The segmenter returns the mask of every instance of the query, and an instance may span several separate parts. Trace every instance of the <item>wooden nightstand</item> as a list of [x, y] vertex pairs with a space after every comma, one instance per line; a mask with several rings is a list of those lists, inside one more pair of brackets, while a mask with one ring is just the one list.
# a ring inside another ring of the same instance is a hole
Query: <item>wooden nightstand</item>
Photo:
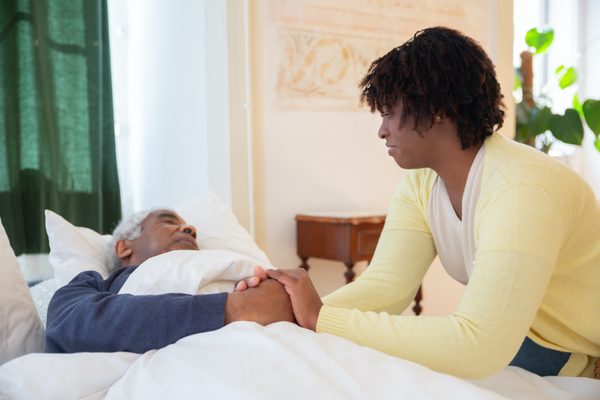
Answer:
[[[355, 276], [353, 269], [355, 264], [360, 261], [370, 262], [372, 258], [385, 221], [385, 213], [359, 212], [316, 213], [299, 214], [295, 217], [297, 230], [297, 253], [302, 262], [300, 267], [309, 270], [308, 258], [319, 258], [344, 262], [347, 268], [344, 274], [347, 283], [352, 282]], [[417, 316], [421, 311], [420, 302], [422, 298], [422, 292], [420, 287], [415, 298], [415, 304], [413, 310]]]

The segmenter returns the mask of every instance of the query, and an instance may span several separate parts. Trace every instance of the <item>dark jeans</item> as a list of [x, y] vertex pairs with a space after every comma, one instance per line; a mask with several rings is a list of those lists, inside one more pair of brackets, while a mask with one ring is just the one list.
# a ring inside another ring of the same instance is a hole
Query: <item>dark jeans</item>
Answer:
[[571, 353], [558, 351], [546, 348], [539, 345], [534, 342], [530, 338], [526, 337], [517, 354], [509, 365], [519, 367], [541, 376], [556, 376], [569, 359]]

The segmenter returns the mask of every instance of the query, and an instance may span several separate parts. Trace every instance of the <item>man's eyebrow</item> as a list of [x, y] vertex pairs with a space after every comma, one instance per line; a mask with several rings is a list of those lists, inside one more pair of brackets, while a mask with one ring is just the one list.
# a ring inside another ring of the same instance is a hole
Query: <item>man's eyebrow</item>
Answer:
[[158, 214], [157, 219], [179, 219], [179, 218], [176, 214], [169, 212], [161, 212], [163, 213]]

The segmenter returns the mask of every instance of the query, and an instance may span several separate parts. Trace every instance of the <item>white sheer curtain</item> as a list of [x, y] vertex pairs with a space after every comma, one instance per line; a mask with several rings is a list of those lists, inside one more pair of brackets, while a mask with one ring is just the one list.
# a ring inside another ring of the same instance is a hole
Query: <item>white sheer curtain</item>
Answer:
[[124, 215], [146, 208], [160, 206], [173, 207], [189, 198], [209, 190], [214, 191], [227, 203], [231, 203], [231, 187], [228, 104], [227, 27], [227, 2], [218, 0], [110, 0], [109, 7], [112, 70], [117, 142], [117, 153]]

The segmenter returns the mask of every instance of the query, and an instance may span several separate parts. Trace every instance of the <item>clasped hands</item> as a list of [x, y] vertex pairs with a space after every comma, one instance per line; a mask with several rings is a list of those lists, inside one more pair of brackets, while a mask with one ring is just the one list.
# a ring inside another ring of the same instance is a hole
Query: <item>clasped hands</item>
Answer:
[[242, 280], [236, 284], [235, 291], [228, 296], [226, 307], [225, 323], [241, 320], [248, 320], [257, 322], [263, 325], [280, 321], [296, 322], [301, 326], [308, 329], [315, 330], [319, 313], [322, 306], [321, 300], [310, 279], [308, 274], [304, 269], [266, 270], [260, 267], [256, 267], [253, 276]]

